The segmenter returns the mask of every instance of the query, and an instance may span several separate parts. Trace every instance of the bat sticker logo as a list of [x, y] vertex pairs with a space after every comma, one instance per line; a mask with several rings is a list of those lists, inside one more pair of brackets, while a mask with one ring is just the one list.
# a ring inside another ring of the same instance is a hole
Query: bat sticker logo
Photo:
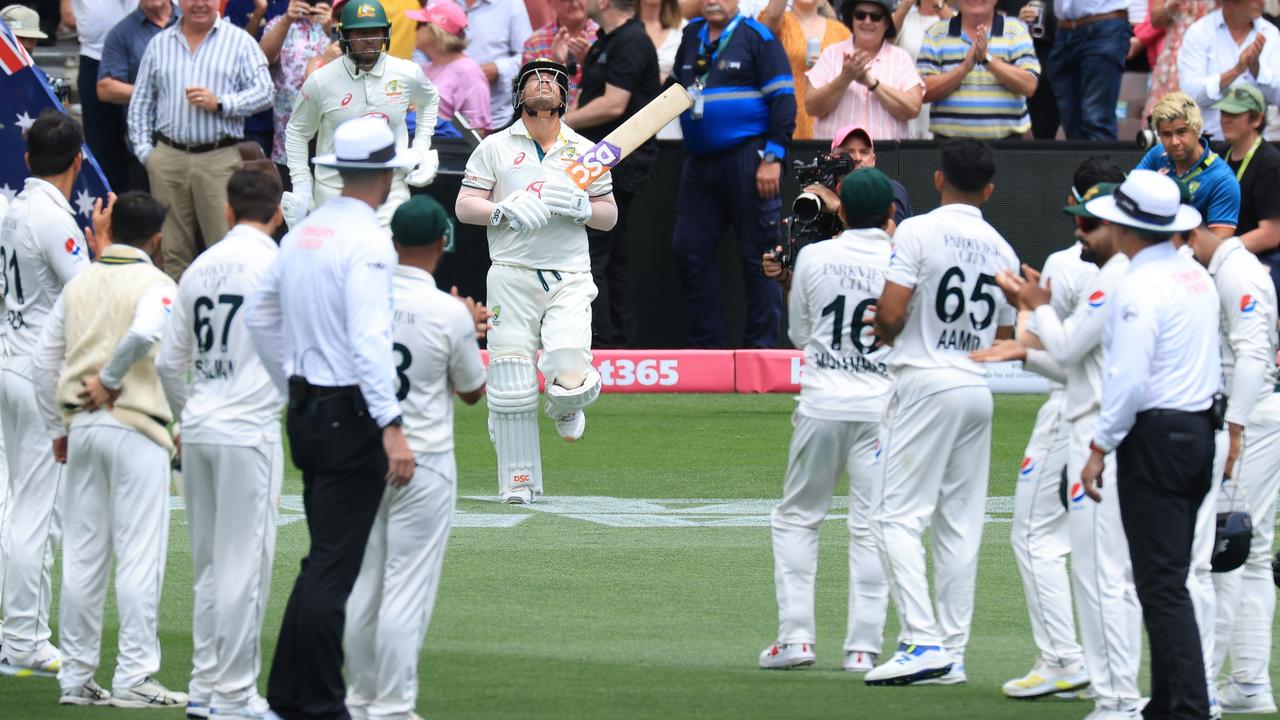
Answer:
[[593, 182], [622, 160], [620, 148], [606, 141], [602, 141], [590, 149], [576, 162], [568, 168], [568, 172], [580, 189], [585, 189]]

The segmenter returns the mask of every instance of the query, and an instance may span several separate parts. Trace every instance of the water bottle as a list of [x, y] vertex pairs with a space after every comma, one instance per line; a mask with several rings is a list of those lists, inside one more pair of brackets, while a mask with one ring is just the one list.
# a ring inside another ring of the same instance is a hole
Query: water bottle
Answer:
[[813, 67], [820, 55], [821, 51], [821, 39], [815, 37], [807, 38], [805, 61], [807, 67]]
[[1035, 10], [1036, 14], [1035, 20], [1029, 24], [1029, 33], [1034, 39], [1043, 39], [1046, 33], [1045, 26], [1046, 17], [1045, 19], [1046, 4], [1041, 0], [1032, 0], [1026, 6]]

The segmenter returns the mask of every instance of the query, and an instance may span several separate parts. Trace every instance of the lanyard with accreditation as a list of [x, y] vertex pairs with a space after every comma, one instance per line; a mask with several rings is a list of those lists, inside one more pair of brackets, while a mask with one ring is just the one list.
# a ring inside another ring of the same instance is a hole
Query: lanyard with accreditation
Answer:
[[1241, 180], [1255, 153], [1262, 143], [1262, 137], [1257, 138], [1252, 146], [1244, 157], [1239, 168], [1236, 170], [1236, 178], [1238, 182]]
[[693, 101], [692, 110], [692, 118], [696, 120], [702, 120], [704, 108], [704, 98], [703, 91], [710, 72], [720, 54], [728, 44], [733, 33], [743, 17], [738, 14], [726, 27], [713, 48], [709, 48], [709, 27], [705, 23], [699, 33], [700, 45], [698, 55], [695, 61], [695, 78], [694, 85], [688, 90]]

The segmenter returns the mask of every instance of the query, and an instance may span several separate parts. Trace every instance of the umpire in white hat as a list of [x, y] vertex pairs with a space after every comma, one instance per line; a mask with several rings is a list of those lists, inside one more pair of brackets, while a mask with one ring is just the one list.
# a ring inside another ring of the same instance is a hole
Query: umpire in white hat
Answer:
[[294, 463], [302, 472], [310, 546], [287, 605], [269, 678], [267, 698], [273, 712], [283, 718], [348, 718], [342, 669], [342, 642], [346, 600], [357, 577], [373, 521], [386, 485], [403, 486], [413, 477], [414, 457], [401, 430], [392, 339], [392, 279], [397, 260], [390, 236], [380, 227], [375, 212], [390, 193], [394, 170], [415, 166], [417, 158], [396, 147], [395, 136], [385, 120], [358, 117], [339, 126], [334, 135], [334, 153], [315, 158], [315, 163], [338, 169], [343, 185], [342, 194], [324, 204], [284, 237], [280, 254], [249, 303], [247, 321], [257, 350], [277, 385], [288, 392], [287, 431]]
[[[1117, 290], [1107, 322], [1101, 416], [1082, 477], [1086, 492], [1095, 502], [1118, 501], [1132, 560], [1134, 579], [1151, 645], [1152, 692], [1143, 717], [1205, 720], [1210, 712], [1201, 644], [1187, 583], [1197, 511], [1212, 484], [1215, 430], [1221, 427], [1218, 295], [1213, 280], [1197, 262], [1176, 252], [1170, 236], [1199, 227], [1201, 216], [1195, 209], [1180, 203], [1180, 190], [1175, 180], [1152, 171], [1136, 170], [1112, 195], [1088, 201], [1084, 210], [1110, 224], [1122, 252], [1130, 257], [1130, 269]], [[1116, 462], [1117, 488], [1101, 488], [1100, 476], [1105, 462]]]

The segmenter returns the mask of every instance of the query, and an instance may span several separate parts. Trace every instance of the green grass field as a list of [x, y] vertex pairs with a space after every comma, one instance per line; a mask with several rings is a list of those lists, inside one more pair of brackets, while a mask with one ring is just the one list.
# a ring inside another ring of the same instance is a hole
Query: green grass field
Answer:
[[[825, 524], [818, 590], [818, 665], [808, 670], [767, 673], [756, 668], [756, 654], [774, 638], [776, 619], [767, 509], [780, 492], [794, 402], [790, 396], [605, 396], [590, 412], [587, 438], [573, 446], [559, 441], [549, 423], [543, 426], [544, 477], [549, 502], [527, 509], [496, 505], [495, 460], [485, 432], [484, 407], [458, 409], [459, 510], [446, 559], [441, 591], [422, 657], [419, 712], [429, 718], [781, 718], [785, 717], [936, 718], [1083, 718], [1092, 703], [1049, 700], [1031, 703], [1006, 700], [999, 695], [1001, 682], [1025, 672], [1034, 658], [1023, 594], [1008, 541], [1010, 504], [993, 501], [984, 539], [973, 633], [967, 657], [967, 686], [871, 689], [840, 669], [847, 599], [846, 533], [842, 520]], [[191, 570], [184, 515], [175, 511], [161, 621], [164, 660], [159, 679], [173, 689], [185, 689], [190, 660]], [[997, 398], [990, 496], [1009, 497], [1040, 396], [1006, 396]], [[59, 707], [56, 680], [0, 678], [0, 718], [135, 717], [138, 711]], [[306, 526], [295, 519], [280, 529], [273, 591], [263, 637], [266, 658], [271, 657], [283, 607], [306, 544]], [[108, 605], [100, 683], [109, 684], [114, 653], [114, 605]], [[300, 494], [300, 478], [290, 469], [284, 494]], [[896, 620], [891, 617], [885, 637], [895, 638]], [[616, 498], [564, 500], [560, 495]]]

